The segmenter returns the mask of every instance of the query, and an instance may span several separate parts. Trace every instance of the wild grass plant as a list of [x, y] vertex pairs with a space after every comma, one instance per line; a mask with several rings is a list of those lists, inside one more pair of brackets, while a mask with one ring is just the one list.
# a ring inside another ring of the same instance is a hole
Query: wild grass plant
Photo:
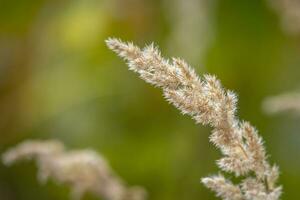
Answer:
[[201, 79], [185, 61], [179, 58], [174, 58], [170, 61], [162, 57], [160, 52], [157, 47], [152, 44], [141, 49], [132, 43], [126, 43], [114, 38], [109, 38], [106, 42], [109, 48], [115, 52], [126, 61], [130, 69], [138, 74], [140, 78], [153, 85], [162, 89], [165, 99], [179, 109], [182, 113], [191, 116], [198, 123], [211, 126], [213, 129], [209, 139], [221, 152], [225, 156], [216, 162], [221, 171], [234, 174], [237, 177], [241, 177], [241, 183], [235, 183], [232, 182], [219, 172], [218, 175], [202, 178], [201, 182], [207, 187], [215, 192], [217, 196], [225, 200], [275, 200], [279, 199], [282, 192], [282, 188], [276, 184], [279, 174], [279, 168], [275, 165], [271, 165], [267, 160], [267, 155], [263, 144], [263, 140], [258, 134], [257, 130], [248, 122], [239, 120], [236, 113], [237, 107], [237, 98], [234, 92], [224, 89], [219, 80], [214, 75], [205, 75]]
[[33, 160], [36, 162], [38, 169], [38, 181], [45, 184], [49, 178], [59, 183], [68, 185], [71, 189], [71, 193], [72, 199], [78, 200], [82, 198], [85, 193], [89, 192], [97, 197], [107, 200], [142, 200], [146, 199], [146, 191], [141, 187], [136, 186], [132, 187], [128, 187], [126, 183], [112, 170], [105, 158], [101, 155], [90, 149], [82, 150], [66, 150], [63, 144], [56, 140], [27, 140], [14, 147], [13, 147], [3, 154], [3, 163], [8, 166], [23, 160]]

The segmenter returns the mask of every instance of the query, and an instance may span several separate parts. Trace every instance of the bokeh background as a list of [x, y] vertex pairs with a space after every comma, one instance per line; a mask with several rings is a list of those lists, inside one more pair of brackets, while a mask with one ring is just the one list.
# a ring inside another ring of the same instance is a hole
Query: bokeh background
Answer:
[[[207, 73], [215, 74], [221, 79], [224, 86], [237, 92], [239, 96], [239, 116], [255, 125], [266, 141], [266, 146], [272, 162], [276, 162], [281, 168], [280, 182], [284, 187], [283, 199], [300, 199], [299, 189], [300, 185], [300, 117], [287, 113], [271, 116], [264, 114], [261, 108], [262, 101], [265, 97], [288, 91], [299, 91], [300, 79], [300, 34], [288, 32], [282, 22], [282, 15], [266, 0], [237, 1], [233, 0], [76, 0], [70, 1], [56, 0], [0, 0], [0, 153], [24, 139], [59, 139], [70, 148], [93, 148], [106, 157], [115, 171], [131, 185], [143, 185], [148, 191], [150, 200], [169, 200], [216, 199], [212, 193], [201, 185], [200, 178], [218, 172], [215, 162], [221, 155], [208, 141], [210, 128], [195, 125], [193, 120], [181, 114], [164, 100], [159, 89], [153, 87], [140, 80], [137, 75], [127, 70], [125, 63], [105, 47], [104, 39], [113, 36], [132, 41], [140, 45], [148, 44], [153, 41], [158, 44], [166, 57], [175, 56], [185, 58], [200, 74]], [[0, 200], [52, 199], [61, 200], [69, 199], [69, 188], [50, 182], [43, 186], [39, 185], [36, 179], [36, 166], [30, 162], [24, 162], [8, 168], [0, 164]], [[83, 199], [97, 199], [91, 195], [86, 195]]]

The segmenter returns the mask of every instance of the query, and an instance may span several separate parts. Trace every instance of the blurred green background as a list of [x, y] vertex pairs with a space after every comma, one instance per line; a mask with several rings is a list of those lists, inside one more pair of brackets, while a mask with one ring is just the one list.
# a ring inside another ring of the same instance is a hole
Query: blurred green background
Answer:
[[[224, 0], [76, 0], [69, 1], [55, 0], [0, 0], [0, 153], [23, 140], [31, 138], [45, 139], [56, 138], [65, 143], [68, 148], [91, 148], [103, 154], [109, 161], [114, 170], [131, 185], [143, 185], [148, 191], [150, 200], [172, 200], [215, 199], [214, 194], [200, 184], [200, 178], [218, 172], [215, 162], [221, 155], [208, 141], [210, 128], [195, 125], [193, 120], [183, 115], [164, 100], [159, 89], [153, 87], [139, 79], [137, 75], [127, 70], [127, 65], [105, 46], [104, 41], [107, 37], [113, 36], [132, 41], [139, 45], [148, 44], [152, 41], [159, 45], [165, 57], [173, 56], [185, 58], [201, 74], [206, 73], [217, 74], [225, 87], [237, 92], [239, 96], [239, 116], [255, 125], [265, 139], [270, 161], [277, 163], [281, 169], [280, 183], [285, 187], [282, 199], [300, 199], [299, 189], [300, 185], [300, 122], [300, 118], [287, 113], [274, 116], [267, 116], [262, 112], [261, 103], [266, 96], [299, 89], [300, 67], [300, 34], [288, 35], [281, 29], [280, 16], [270, 8], [267, 1], [256, 0], [246, 1]], [[31, 162], [24, 162], [8, 168], [0, 164], [0, 200], [26, 200], [31, 199], [60, 200], [69, 198], [69, 189], [51, 182], [42, 187], [36, 180], [36, 166]], [[91, 195], [86, 195], [84, 199], [97, 199]]]

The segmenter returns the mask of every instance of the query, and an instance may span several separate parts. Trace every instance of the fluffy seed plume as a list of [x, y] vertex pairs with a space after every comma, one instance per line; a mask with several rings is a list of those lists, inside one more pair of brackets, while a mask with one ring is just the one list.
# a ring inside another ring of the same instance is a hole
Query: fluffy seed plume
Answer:
[[216, 176], [215, 176], [204, 178], [203, 177], [202, 181], [206, 186], [207, 187], [216, 192], [216, 195], [221, 198], [225, 200], [243, 200], [243, 195], [239, 187], [237, 186], [236, 186], [229, 181], [224, 178], [224, 176], [220, 175]]
[[2, 159], [4, 164], [11, 165], [18, 161], [25, 160], [23, 159], [35, 160], [38, 167], [38, 179], [41, 183], [45, 183], [50, 178], [51, 178], [59, 183], [63, 183], [69, 185], [71, 189], [72, 198], [79, 200], [87, 191], [97, 196], [106, 200], [146, 200], [146, 193], [144, 189], [138, 186], [132, 187], [127, 187], [125, 183], [114, 173], [106, 161], [102, 156], [91, 150], [78, 150], [68, 151], [64, 150], [64, 146], [61, 142], [54, 140], [41, 141], [37, 140], [28, 140], [30, 141], [25, 141], [4, 153]]
[[[218, 79], [212, 75], [205, 75], [201, 79], [196, 73], [184, 60], [177, 58], [172, 58], [172, 62], [163, 58], [158, 48], [152, 44], [142, 49], [130, 43], [125, 43], [118, 39], [111, 38], [106, 41], [107, 46], [121, 57], [128, 63], [129, 69], [139, 74], [140, 78], [153, 85], [162, 89], [166, 100], [175, 106], [184, 114], [190, 115], [196, 122], [205, 125], [210, 125], [213, 129], [209, 139], [216, 147], [220, 149], [224, 157], [217, 161], [217, 163], [221, 170], [235, 174], [235, 176], [251, 177], [250, 172], [254, 174], [253, 179], [258, 183], [263, 186], [264, 189], [260, 191], [264, 194], [264, 200], [278, 200], [281, 193], [281, 188], [274, 185], [277, 180], [278, 168], [272, 166], [268, 163], [262, 138], [258, 134], [255, 128], [247, 122], [241, 122], [236, 116], [236, 112], [237, 96], [231, 91], [225, 90]], [[249, 199], [247, 194], [240, 185], [235, 185], [221, 175], [201, 179], [203, 184], [207, 187], [216, 192], [217, 196], [225, 200], [234, 199]]]

